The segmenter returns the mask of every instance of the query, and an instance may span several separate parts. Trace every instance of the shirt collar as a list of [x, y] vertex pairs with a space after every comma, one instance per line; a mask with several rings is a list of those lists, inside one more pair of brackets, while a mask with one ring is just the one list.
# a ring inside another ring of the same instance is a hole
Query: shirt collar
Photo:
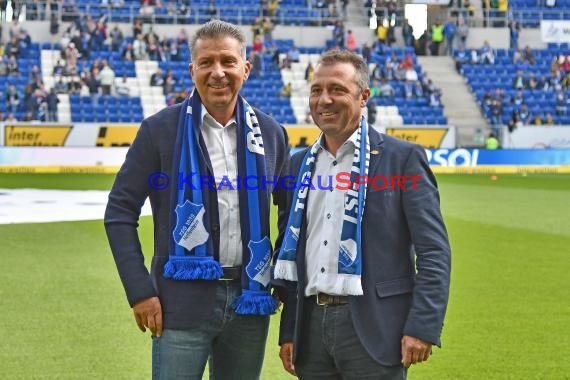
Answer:
[[[360, 125], [349, 137], [343, 144], [339, 149], [339, 150], [346, 149], [345, 147], [349, 145], [353, 148], [357, 146], [357, 139], [358, 133], [360, 129]], [[321, 134], [317, 140], [316, 143], [319, 149], [319, 151], [327, 149], [324, 146], [324, 133], [321, 133]]]
[[207, 110], [203, 104], [201, 107], [202, 123], [211, 127], [224, 128], [232, 126], [237, 124], [235, 116], [231, 116], [233, 117], [224, 125], [223, 125], [216, 120], [215, 119]]

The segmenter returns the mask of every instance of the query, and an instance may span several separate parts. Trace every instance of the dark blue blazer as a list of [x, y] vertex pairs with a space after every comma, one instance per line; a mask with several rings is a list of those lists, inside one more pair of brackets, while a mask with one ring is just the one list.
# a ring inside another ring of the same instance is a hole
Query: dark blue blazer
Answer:
[[[369, 176], [383, 176], [389, 180], [394, 176], [420, 176], [413, 191], [411, 179], [404, 181], [405, 191], [398, 187], [379, 190], [368, 184], [362, 227], [362, 276], [363, 296], [350, 296], [349, 301], [355, 330], [362, 344], [373, 359], [383, 365], [398, 365], [401, 361], [401, 339], [404, 334], [416, 337], [439, 346], [444, 317], [448, 300], [450, 276], [450, 250], [446, 229], [442, 218], [436, 181], [428, 165], [423, 147], [381, 134], [370, 127], [370, 157]], [[286, 290], [280, 289], [284, 299], [284, 307], [281, 318], [279, 343], [294, 342], [294, 361], [303, 347], [303, 337], [308, 335], [300, 322], [303, 318], [303, 299], [306, 282], [305, 261], [306, 237], [306, 219], [301, 228], [297, 258], [298, 284], [289, 283]], [[297, 175], [306, 149], [292, 156], [289, 175]], [[375, 184], [380, 189], [384, 183], [382, 177], [377, 177]], [[291, 202], [292, 194], [288, 194], [288, 206]], [[279, 229], [283, 231], [282, 221]]]
[[[156, 172], [162, 172], [171, 177], [178, 120], [181, 105], [177, 103], [144, 120], [120, 170], [110, 193], [104, 221], [112, 252], [130, 305], [153, 296], [158, 296], [162, 305], [164, 329], [191, 329], [209, 317], [213, 309], [216, 281], [177, 281], [163, 278], [163, 266], [171, 253], [172, 230], [169, 223], [172, 213], [170, 200], [172, 191], [176, 191], [175, 181], [171, 178], [171, 184], [164, 190], [153, 190], [148, 183], [149, 176]], [[285, 129], [265, 113], [255, 109], [262, 133], [266, 164], [266, 173], [267, 177], [280, 176], [288, 166], [289, 156]], [[145, 265], [137, 230], [140, 211], [147, 197], [149, 197], [152, 209], [154, 226], [154, 254], [152, 258], [150, 274]], [[207, 227], [212, 237], [215, 258], [219, 258], [219, 220], [217, 204], [217, 194], [215, 190], [208, 193]], [[267, 182], [268, 191], [274, 193], [273, 202], [284, 209], [285, 200], [282, 195], [274, 190], [272, 183]], [[208, 167], [210, 176], [213, 172], [207, 151], [201, 138], [199, 150]]]

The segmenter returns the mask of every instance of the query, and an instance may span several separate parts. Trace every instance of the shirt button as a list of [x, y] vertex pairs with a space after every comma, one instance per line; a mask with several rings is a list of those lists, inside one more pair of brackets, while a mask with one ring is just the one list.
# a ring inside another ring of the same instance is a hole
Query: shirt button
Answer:
[[334, 187], [332, 185], [329, 190], [331, 192], [333, 192]]
[[325, 268], [323, 267], [322, 266], [320, 270], [322, 274], [323, 273], [325, 272]]
[[328, 213], [326, 216], [327, 219], [330, 219], [331, 217], [331, 213]]
[[328, 241], [326, 240], [322, 243], [326, 246], [328, 243]]
[[336, 166], [337, 165], [337, 161], [336, 160], [332, 162], [333, 166]]

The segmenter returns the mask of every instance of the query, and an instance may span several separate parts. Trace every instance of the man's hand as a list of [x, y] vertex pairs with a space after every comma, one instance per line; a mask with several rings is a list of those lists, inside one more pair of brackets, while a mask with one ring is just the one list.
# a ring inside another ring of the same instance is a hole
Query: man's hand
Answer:
[[297, 376], [294, 366], [292, 362], [293, 350], [293, 344], [292, 342], [282, 343], [280, 350], [279, 356], [281, 359], [285, 370], [294, 376]]
[[148, 327], [153, 335], [157, 337], [161, 336], [163, 327], [162, 320], [162, 311], [160, 302], [158, 297], [152, 297], [139, 302], [133, 306], [133, 310], [136, 322], [139, 328], [142, 332], [146, 332], [146, 327]]
[[404, 335], [401, 341], [401, 345], [402, 363], [405, 368], [409, 368], [410, 364], [416, 364], [427, 360], [431, 354], [432, 350], [432, 344], [411, 336]]

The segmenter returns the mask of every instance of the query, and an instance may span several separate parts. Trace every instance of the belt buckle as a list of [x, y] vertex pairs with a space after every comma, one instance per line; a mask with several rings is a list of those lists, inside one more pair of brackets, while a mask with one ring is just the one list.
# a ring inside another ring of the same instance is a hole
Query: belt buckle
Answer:
[[321, 294], [325, 295], [323, 293], [319, 293], [319, 291], [316, 295], [315, 301], [316, 299], [316, 304], [320, 306], [327, 306], [328, 304], [328, 303], [324, 301], [322, 302], [320, 302], [320, 296]]

